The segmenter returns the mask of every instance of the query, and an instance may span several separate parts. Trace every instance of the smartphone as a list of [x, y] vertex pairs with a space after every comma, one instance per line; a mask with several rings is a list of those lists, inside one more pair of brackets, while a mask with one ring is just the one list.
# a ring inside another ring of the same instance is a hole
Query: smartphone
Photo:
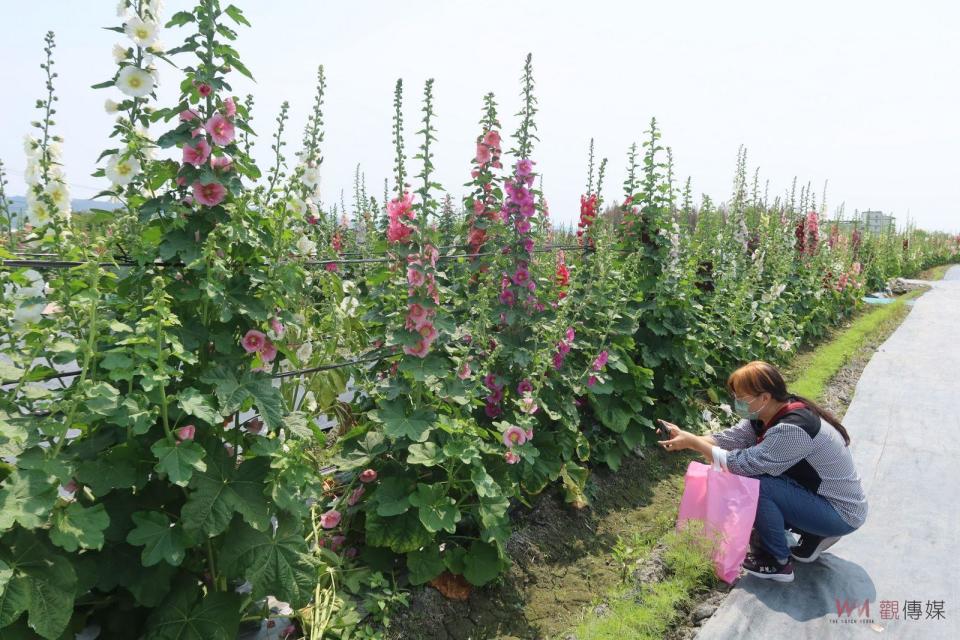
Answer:
[[661, 434], [665, 437], [662, 439], [668, 439], [671, 437], [671, 433], [669, 429], [666, 425], [668, 425], [666, 421], [661, 419], [657, 419], [656, 421], [662, 425], [656, 429], [657, 433]]

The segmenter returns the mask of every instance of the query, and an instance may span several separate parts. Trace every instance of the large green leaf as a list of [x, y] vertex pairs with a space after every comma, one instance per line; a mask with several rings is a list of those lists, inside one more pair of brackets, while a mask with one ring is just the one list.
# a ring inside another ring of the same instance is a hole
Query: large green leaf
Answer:
[[73, 566], [66, 558], [58, 554], [53, 547], [32, 533], [21, 529], [13, 535], [9, 548], [0, 549], [0, 559], [6, 567], [10, 578], [0, 597], [0, 628], [10, 625], [26, 610], [28, 618], [28, 625], [41, 637], [51, 640], [59, 638], [65, 629], [72, 615], [77, 579]]
[[414, 491], [414, 484], [412, 480], [399, 477], [385, 477], [380, 480], [369, 501], [375, 506], [377, 514], [381, 516], [393, 516], [406, 512], [410, 507], [409, 495]]
[[438, 466], [444, 461], [445, 457], [441, 449], [435, 442], [429, 442], [411, 444], [408, 449], [407, 463], [429, 467]]
[[270, 594], [282, 601], [287, 602], [296, 609], [308, 604], [314, 593], [320, 567], [316, 559], [310, 554], [298, 520], [291, 517], [281, 517], [276, 530], [258, 531], [241, 520], [235, 519], [226, 537], [220, 557], [222, 569], [230, 577], [249, 581], [253, 586], [251, 595], [255, 600]]
[[13, 472], [0, 486], [0, 531], [9, 530], [16, 522], [26, 529], [33, 529], [44, 525], [57, 498], [57, 491], [54, 478], [43, 471], [35, 469], [27, 470], [20, 469]]
[[345, 471], [368, 466], [375, 458], [387, 450], [383, 434], [378, 431], [370, 430], [365, 433], [363, 438], [354, 442], [347, 440], [344, 444], [344, 453], [330, 461], [339, 469]]
[[445, 567], [444, 561], [440, 556], [439, 549], [436, 544], [431, 544], [425, 546], [421, 549], [407, 553], [406, 558], [408, 568], [410, 572], [409, 577], [410, 582], [415, 585], [419, 585], [424, 584], [437, 576], [444, 571]]
[[96, 504], [90, 507], [85, 507], [77, 502], [73, 502], [63, 509], [58, 509], [54, 512], [53, 525], [49, 533], [50, 541], [67, 551], [74, 552], [80, 548], [89, 549], [100, 549], [104, 542], [104, 531], [110, 523], [110, 519], [103, 504]]
[[481, 586], [491, 581], [499, 575], [503, 565], [496, 545], [483, 542], [476, 541], [471, 544], [469, 551], [464, 557], [464, 576], [472, 585]]
[[267, 500], [264, 494], [265, 480], [270, 464], [267, 458], [255, 458], [244, 462], [238, 467], [223, 447], [213, 444], [206, 458], [206, 469], [194, 474], [190, 484], [191, 490], [181, 513], [185, 528], [189, 530], [201, 530], [209, 537], [218, 535], [227, 529], [234, 513], [238, 513], [254, 527], [262, 530], [268, 528], [270, 515]]
[[177, 396], [177, 402], [180, 407], [185, 413], [200, 419], [210, 425], [217, 425], [223, 419], [214, 407], [213, 401], [212, 397], [204, 394], [193, 388], [188, 388], [179, 392]]
[[132, 545], [144, 547], [141, 556], [143, 565], [149, 567], [164, 561], [173, 566], [179, 566], [185, 556], [186, 540], [182, 529], [179, 524], [172, 526], [167, 516], [161, 513], [141, 511], [133, 514], [132, 518], [136, 526], [128, 533], [127, 542]]
[[169, 596], [152, 614], [146, 624], [145, 640], [235, 640], [240, 620], [240, 596], [234, 593], [214, 592], [202, 595], [201, 590], [194, 580], [184, 580], [172, 589]]
[[381, 402], [377, 410], [370, 414], [373, 419], [383, 424], [383, 432], [392, 439], [407, 438], [415, 442], [426, 442], [437, 415], [426, 409], [412, 409], [407, 399], [397, 399]]
[[186, 487], [195, 471], [203, 471], [207, 468], [203, 460], [205, 451], [196, 441], [172, 442], [165, 438], [155, 442], [151, 449], [158, 461], [155, 467], [157, 471], [166, 474], [169, 480], [175, 484]]
[[135, 445], [136, 439], [114, 446], [99, 454], [97, 458], [82, 462], [78, 467], [76, 476], [79, 481], [88, 487], [97, 497], [102, 496], [115, 489], [142, 488], [146, 482], [154, 463], [148, 451]]
[[278, 388], [274, 387], [270, 378], [247, 371], [238, 379], [233, 372], [223, 366], [219, 366], [211, 372], [201, 377], [201, 381], [213, 385], [220, 406], [219, 410], [222, 415], [230, 415], [241, 409], [247, 400], [251, 400], [259, 411], [268, 429], [277, 429], [283, 425], [283, 401]]
[[431, 542], [433, 535], [424, 528], [416, 512], [411, 510], [398, 516], [390, 517], [382, 517], [374, 513], [367, 513], [365, 527], [367, 544], [374, 546], [387, 547], [398, 553], [404, 553], [414, 551]]
[[443, 483], [431, 484], [418, 483], [417, 492], [409, 496], [409, 502], [418, 508], [419, 517], [425, 528], [433, 534], [443, 529], [450, 533], [455, 533], [457, 524], [461, 518], [461, 514], [455, 503], [454, 499], [447, 494], [447, 485]]

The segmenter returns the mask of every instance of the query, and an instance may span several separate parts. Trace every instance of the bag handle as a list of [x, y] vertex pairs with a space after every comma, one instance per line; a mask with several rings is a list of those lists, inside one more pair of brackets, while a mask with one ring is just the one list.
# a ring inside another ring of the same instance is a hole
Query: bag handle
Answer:
[[721, 472], [723, 471], [718, 459], [714, 456], [712, 464], [712, 468], [714, 471]]

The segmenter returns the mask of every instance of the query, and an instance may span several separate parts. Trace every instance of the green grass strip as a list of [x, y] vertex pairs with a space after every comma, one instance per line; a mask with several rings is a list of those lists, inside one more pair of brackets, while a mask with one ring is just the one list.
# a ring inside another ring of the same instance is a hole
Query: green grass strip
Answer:
[[841, 331], [831, 340], [817, 347], [810, 353], [801, 355], [789, 368], [797, 373], [795, 379], [789, 380], [789, 387], [792, 392], [817, 401], [821, 400], [827, 384], [853, 356], [869, 341], [899, 324], [908, 311], [906, 302], [921, 295], [925, 290], [919, 289], [907, 293], [889, 304], [873, 307], [858, 317], [849, 328]]

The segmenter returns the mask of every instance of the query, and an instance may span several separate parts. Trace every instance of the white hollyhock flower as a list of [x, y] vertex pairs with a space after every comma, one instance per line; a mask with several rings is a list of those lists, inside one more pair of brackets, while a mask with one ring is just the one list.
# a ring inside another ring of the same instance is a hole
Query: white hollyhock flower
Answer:
[[38, 322], [41, 318], [42, 311], [44, 307], [44, 303], [28, 303], [19, 306], [14, 312], [13, 317], [14, 322], [18, 324], [28, 324]]
[[121, 63], [127, 58], [128, 52], [128, 48], [123, 46], [120, 44], [114, 44], [112, 50], [112, 54], [114, 59], [116, 63]]
[[144, 97], [152, 92], [154, 85], [154, 79], [148, 72], [133, 66], [125, 66], [120, 72], [117, 79], [117, 87], [125, 94], [132, 97]]
[[24, 151], [28, 158], [36, 157], [40, 153], [39, 142], [33, 136], [26, 134], [23, 140], [23, 145]]
[[141, 47], [148, 47], [156, 41], [159, 29], [157, 23], [149, 20], [145, 20], [137, 16], [133, 16], [127, 22], [124, 29], [128, 37], [136, 44]]
[[304, 406], [308, 412], [313, 412], [317, 410], [318, 404], [314, 392], [308, 391], [304, 397]]
[[312, 241], [306, 236], [304, 235], [297, 241], [296, 246], [299, 252], [303, 255], [309, 255], [313, 253], [316, 249], [316, 243]]
[[135, 158], [131, 157], [127, 158], [122, 158], [118, 155], [114, 155], [105, 169], [106, 177], [115, 185], [126, 185], [141, 172], [141, 167], [139, 161]]
[[307, 362], [310, 358], [313, 351], [311, 342], [306, 341], [296, 350], [296, 355], [298, 359], [301, 363]]
[[305, 166], [301, 180], [303, 184], [312, 189], [316, 189], [320, 183], [320, 172], [318, 167]]
[[67, 185], [59, 181], [51, 181], [47, 186], [45, 190], [59, 211], [65, 211], [70, 209], [70, 197]]
[[125, 17], [127, 13], [128, 6], [127, 5], [127, 0], [119, 0], [116, 11], [117, 17]]
[[47, 150], [50, 159], [54, 161], [58, 160], [62, 158], [62, 144], [56, 141], [54, 141], [49, 143]]
[[104, 106], [105, 111], [109, 114], [116, 113], [119, 108], [119, 104], [111, 99], [106, 99]]
[[29, 158], [24, 173], [24, 179], [27, 184], [33, 186], [39, 184], [40, 178], [40, 165], [35, 158]]
[[30, 189], [27, 193], [26, 198], [26, 208], [29, 218], [40, 223], [48, 221], [50, 213], [45, 202], [40, 199], [34, 189]]
[[157, 40], [157, 41], [150, 45], [147, 50], [154, 54], [164, 53], [165, 47], [161, 41]]

